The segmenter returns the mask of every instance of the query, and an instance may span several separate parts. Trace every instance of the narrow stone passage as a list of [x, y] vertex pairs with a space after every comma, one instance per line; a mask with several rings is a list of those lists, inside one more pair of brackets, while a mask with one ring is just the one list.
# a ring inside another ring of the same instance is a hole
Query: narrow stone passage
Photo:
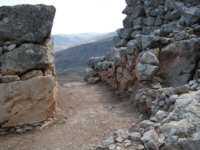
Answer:
[[83, 82], [69, 82], [60, 87], [60, 100], [58, 106], [59, 107], [58, 114], [58, 118], [63, 118], [62, 116], [64, 115], [65, 121], [62, 119], [58, 120], [57, 122], [46, 128], [42, 130], [39, 130], [24, 134], [25, 135], [11, 135], [4, 137], [0, 137], [0, 150], [88, 150], [94, 145], [96, 145], [105, 138], [112, 134], [115, 130], [120, 129], [125, 129], [129, 127], [131, 123], [136, 122], [136, 116], [138, 116], [128, 101], [126, 96], [117, 96], [115, 91], [110, 88], [102, 84], [94, 85], [89, 85]]

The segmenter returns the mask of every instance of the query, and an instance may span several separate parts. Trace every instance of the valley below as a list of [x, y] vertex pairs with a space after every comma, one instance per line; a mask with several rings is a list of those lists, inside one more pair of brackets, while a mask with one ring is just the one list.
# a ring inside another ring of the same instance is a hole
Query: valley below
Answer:
[[93, 42], [88, 43], [79, 45], [77, 46], [62, 50], [62, 51], [55, 52], [55, 62], [56, 72], [58, 79], [61, 78], [65, 77], [69, 79], [71, 79], [75, 81], [78, 79], [78, 81], [83, 80], [83, 79], [86, 74], [86, 70], [88, 67], [88, 62], [89, 58], [94, 57], [99, 57], [103, 56], [111, 51], [114, 47], [114, 45], [113, 38], [115, 34], [111, 32], [110, 34], [106, 34], [103, 36], [99, 36], [97, 39], [97, 37], [92, 40]]

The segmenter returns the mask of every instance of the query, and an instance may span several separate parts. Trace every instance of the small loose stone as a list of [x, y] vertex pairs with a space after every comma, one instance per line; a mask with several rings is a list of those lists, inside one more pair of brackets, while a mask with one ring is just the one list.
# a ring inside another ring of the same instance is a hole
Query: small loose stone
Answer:
[[109, 150], [115, 150], [116, 146], [114, 144], [110, 144], [112, 145], [109, 145]]
[[127, 140], [124, 141], [124, 146], [127, 147], [131, 146], [132, 142], [131, 141], [127, 139]]
[[16, 44], [12, 44], [8, 46], [7, 49], [9, 51], [10, 51], [16, 48]]

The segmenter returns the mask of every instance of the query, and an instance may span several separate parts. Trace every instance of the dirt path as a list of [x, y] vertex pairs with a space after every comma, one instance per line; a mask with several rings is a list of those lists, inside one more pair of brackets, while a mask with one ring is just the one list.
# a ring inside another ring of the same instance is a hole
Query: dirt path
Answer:
[[94, 145], [99, 144], [99, 142], [108, 136], [117, 129], [121, 129], [126, 128], [132, 123], [136, 121], [135, 117], [137, 116], [129, 103], [125, 101], [126, 97], [120, 98], [116, 95], [115, 95], [113, 90], [102, 84], [98, 85], [88, 85], [83, 82], [72, 82], [67, 84], [60, 89], [61, 99], [58, 105], [61, 109], [67, 118], [66, 121], [61, 120], [57, 123], [49, 127], [42, 130], [39, 130], [21, 135], [11, 135], [4, 137], [0, 137], [0, 150], [88, 150]]

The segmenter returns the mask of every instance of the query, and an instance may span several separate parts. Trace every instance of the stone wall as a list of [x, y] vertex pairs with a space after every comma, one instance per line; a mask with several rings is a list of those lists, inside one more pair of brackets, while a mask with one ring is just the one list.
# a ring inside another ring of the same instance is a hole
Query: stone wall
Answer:
[[[95, 83], [100, 81], [104, 81], [113, 87], [123, 91], [127, 91], [131, 93], [131, 99], [135, 106], [133, 109], [137, 109], [148, 117], [149, 120], [143, 120], [132, 128], [132, 131], [141, 136], [136, 141], [132, 139], [128, 148], [138, 142], [143, 145], [141, 149], [154, 150], [198, 150], [200, 145], [200, 123], [199, 114], [200, 106], [199, 95], [200, 89], [199, 85], [200, 79], [200, 0], [126, 0], [127, 6], [123, 12], [127, 16], [123, 22], [124, 27], [118, 30], [118, 35], [115, 39], [115, 48], [107, 56], [99, 58], [91, 58], [89, 62], [91, 70], [86, 79], [90, 83]], [[114, 140], [109, 144], [98, 149], [109, 149], [119, 145], [123, 146], [123, 139], [119, 142]]]
[[0, 127], [7, 127], [37, 123], [46, 120], [50, 117], [54, 117], [56, 102], [56, 84], [54, 66], [53, 41], [50, 38], [55, 12], [55, 8], [53, 6], [37, 5], [20, 5], [11, 7], [7, 6], [0, 7]]
[[126, 2], [129, 4], [123, 12], [127, 16], [124, 21], [124, 28], [118, 30], [118, 35], [115, 39], [115, 48], [111, 54], [102, 58], [98, 58], [90, 59], [89, 66], [99, 73], [100, 78], [113, 86], [123, 90], [131, 89], [132, 85], [138, 82], [149, 82], [153, 85], [160, 83], [163, 87], [177, 86], [181, 86], [185, 84], [195, 76], [197, 76], [196, 72], [200, 66], [198, 66], [198, 62], [200, 54], [199, 49], [200, 45], [199, 38], [200, 27], [198, 23], [200, 22], [198, 0], [178, 1], [162, 0], [158, 1], [154, 0], [146, 0], [138, 1], [131, 0]]

